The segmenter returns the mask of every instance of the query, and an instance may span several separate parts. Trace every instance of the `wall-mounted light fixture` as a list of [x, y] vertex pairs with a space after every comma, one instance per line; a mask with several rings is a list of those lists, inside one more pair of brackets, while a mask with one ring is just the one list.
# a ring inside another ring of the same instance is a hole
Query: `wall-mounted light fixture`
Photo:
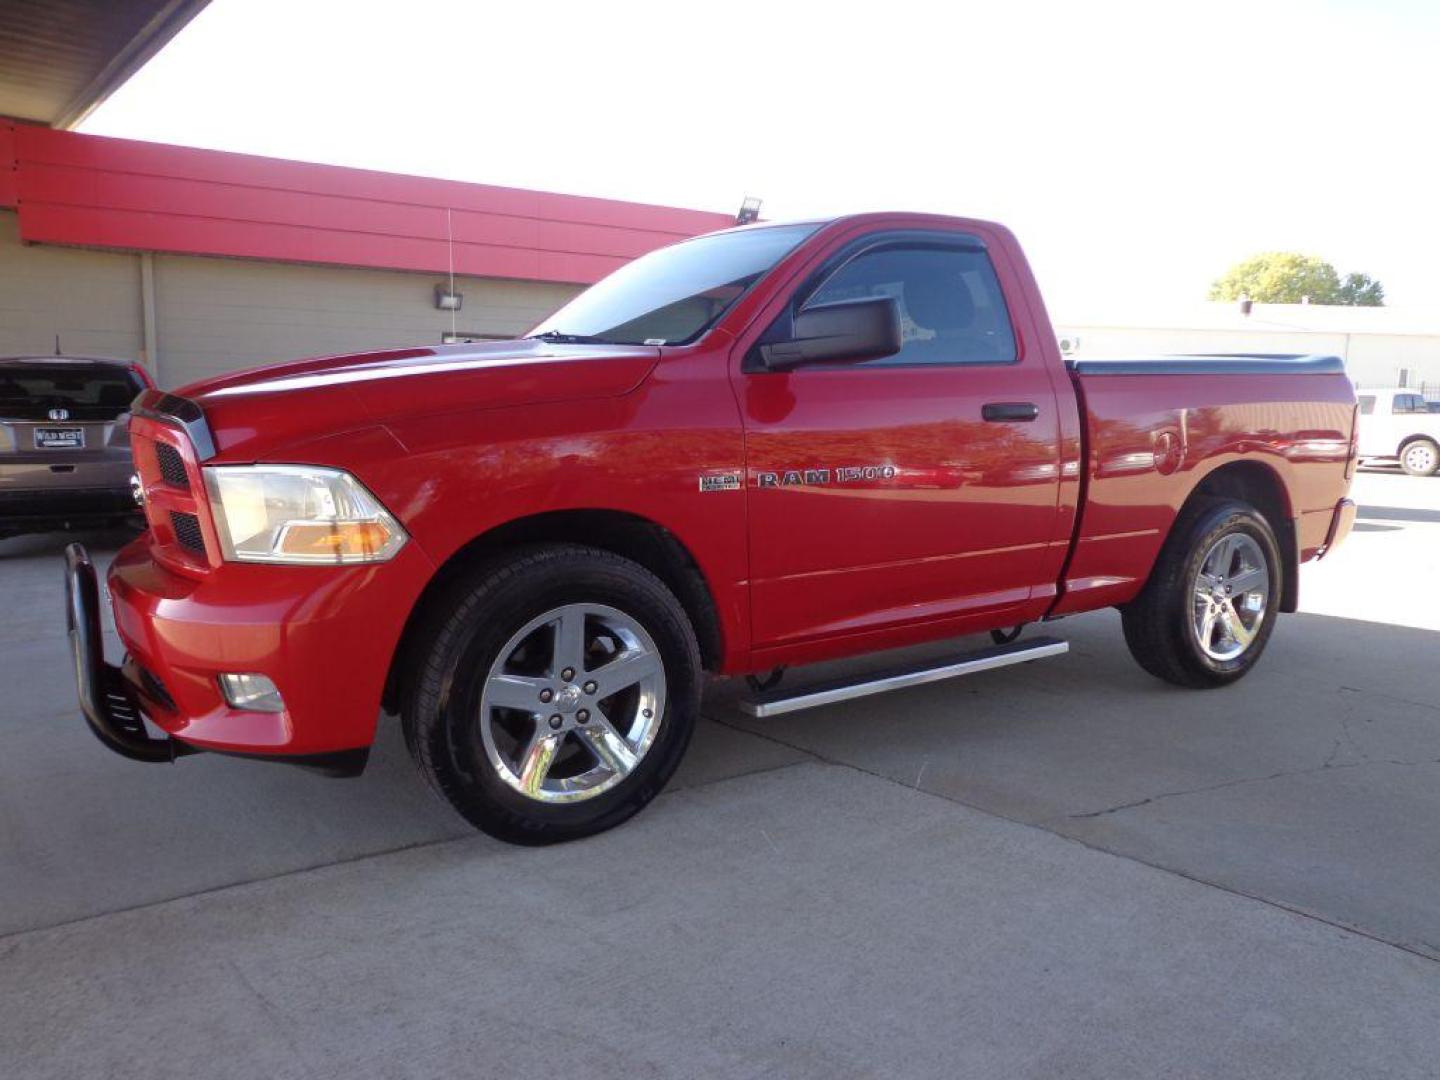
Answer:
[[444, 283], [436, 285], [434, 291], [436, 308], [443, 311], [456, 311], [461, 309], [463, 300], [463, 294], [458, 292], [452, 292]]
[[736, 225], [747, 225], [758, 220], [762, 203], [761, 198], [750, 196], [745, 196], [736, 218]]

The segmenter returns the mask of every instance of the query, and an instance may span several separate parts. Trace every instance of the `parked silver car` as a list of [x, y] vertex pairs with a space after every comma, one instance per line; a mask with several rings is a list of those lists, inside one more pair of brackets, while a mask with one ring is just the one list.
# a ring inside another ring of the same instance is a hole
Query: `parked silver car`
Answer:
[[134, 471], [128, 437], [129, 408], [137, 393], [153, 384], [140, 365], [122, 360], [58, 356], [0, 357], [0, 537], [70, 528], [100, 527], [138, 522], [139, 511], [130, 482]]

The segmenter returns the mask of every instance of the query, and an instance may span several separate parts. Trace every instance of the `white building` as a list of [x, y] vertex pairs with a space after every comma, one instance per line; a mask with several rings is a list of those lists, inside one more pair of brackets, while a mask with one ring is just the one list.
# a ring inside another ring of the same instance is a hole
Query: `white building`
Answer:
[[1419, 313], [1389, 308], [1254, 303], [1247, 314], [1237, 302], [1209, 302], [1177, 307], [1169, 311], [1117, 313], [1059, 313], [1054, 322], [1066, 353], [1083, 357], [1148, 355], [1180, 353], [1287, 353], [1338, 355], [1343, 358], [1352, 380], [1360, 387], [1403, 385], [1419, 388], [1432, 397], [1440, 397], [1440, 313]]

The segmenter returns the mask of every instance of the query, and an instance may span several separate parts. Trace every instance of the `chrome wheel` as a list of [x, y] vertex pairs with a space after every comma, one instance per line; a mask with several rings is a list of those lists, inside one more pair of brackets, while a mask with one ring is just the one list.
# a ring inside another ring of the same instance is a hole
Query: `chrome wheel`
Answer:
[[1210, 548], [1202, 561], [1193, 586], [1193, 627], [1200, 649], [1215, 661], [1231, 661], [1242, 655], [1254, 641], [1260, 630], [1266, 614], [1270, 590], [1270, 579], [1264, 554], [1258, 542], [1246, 533], [1234, 532], [1223, 537]]
[[618, 609], [598, 604], [575, 604], [553, 609], [531, 620], [507, 641], [488, 673], [482, 696], [479, 721], [486, 758], [501, 780], [520, 794], [544, 803], [575, 802], [600, 795], [626, 779], [653, 745], [664, 713], [666, 686], [664, 668], [655, 641], [637, 621]]

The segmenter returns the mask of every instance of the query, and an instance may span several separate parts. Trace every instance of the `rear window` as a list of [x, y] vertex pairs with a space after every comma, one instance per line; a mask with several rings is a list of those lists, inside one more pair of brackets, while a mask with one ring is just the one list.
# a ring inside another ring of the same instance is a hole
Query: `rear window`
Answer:
[[1376, 397], [1372, 395], [1359, 395], [1358, 402], [1361, 415], [1373, 415], [1376, 403]]
[[1423, 396], [1419, 394], [1412, 394], [1408, 396], [1408, 412], [1412, 414], [1425, 414], [1429, 411], [1427, 403]]
[[69, 420], [112, 420], [129, 409], [131, 403], [143, 388], [136, 377], [125, 369], [116, 367], [35, 364], [35, 365], [0, 365], [0, 417], [24, 420], [48, 420], [54, 410], [63, 410]]

